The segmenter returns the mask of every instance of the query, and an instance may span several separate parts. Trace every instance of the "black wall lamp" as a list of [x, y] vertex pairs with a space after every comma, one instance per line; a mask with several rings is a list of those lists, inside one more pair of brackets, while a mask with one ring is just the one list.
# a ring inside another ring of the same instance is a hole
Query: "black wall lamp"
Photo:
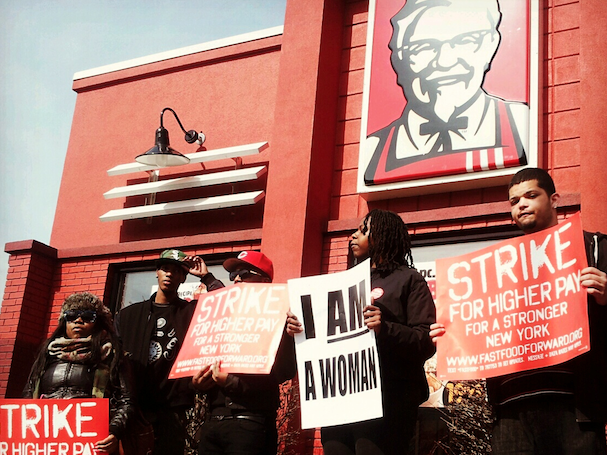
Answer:
[[159, 167], [176, 166], [189, 163], [189, 158], [170, 147], [168, 130], [163, 127], [163, 116], [166, 110], [172, 112], [181, 129], [185, 134], [185, 141], [190, 144], [197, 143], [202, 146], [206, 138], [204, 133], [193, 130], [186, 131], [183, 126], [174, 110], [167, 107], [162, 110], [160, 116], [160, 127], [156, 130], [155, 137], [155, 146], [150, 149], [146, 152], [136, 157], [135, 160], [142, 164]]

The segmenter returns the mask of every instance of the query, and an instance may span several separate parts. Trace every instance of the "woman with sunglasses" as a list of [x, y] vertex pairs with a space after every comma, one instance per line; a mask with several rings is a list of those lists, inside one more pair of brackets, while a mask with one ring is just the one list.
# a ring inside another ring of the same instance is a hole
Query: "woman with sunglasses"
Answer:
[[123, 357], [113, 327], [111, 313], [98, 297], [90, 293], [71, 294], [65, 301], [62, 307], [57, 327], [49, 338], [44, 342], [32, 367], [29, 378], [23, 393], [24, 398], [68, 399], [73, 398], [110, 398], [110, 436], [96, 443], [97, 452], [112, 453], [118, 449], [118, 441], [125, 433], [127, 421], [133, 416], [134, 412], [124, 370]]

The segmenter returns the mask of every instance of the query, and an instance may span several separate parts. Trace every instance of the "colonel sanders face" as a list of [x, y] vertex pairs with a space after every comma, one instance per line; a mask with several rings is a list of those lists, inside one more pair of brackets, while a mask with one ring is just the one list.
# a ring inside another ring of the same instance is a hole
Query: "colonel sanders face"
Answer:
[[500, 18], [497, 0], [408, 0], [404, 7], [392, 18], [393, 34], [390, 44], [392, 65], [398, 76], [398, 83], [403, 89], [407, 102], [411, 108], [427, 117], [429, 112], [446, 122], [455, 113], [465, 110], [480, 92], [484, 77], [499, 45], [500, 37], [497, 28]]

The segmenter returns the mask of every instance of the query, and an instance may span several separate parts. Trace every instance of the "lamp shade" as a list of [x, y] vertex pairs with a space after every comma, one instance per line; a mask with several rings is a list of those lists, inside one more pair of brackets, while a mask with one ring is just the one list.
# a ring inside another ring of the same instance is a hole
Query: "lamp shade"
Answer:
[[190, 159], [169, 146], [169, 138], [168, 131], [162, 126], [156, 130], [155, 137], [155, 146], [135, 158], [136, 161], [142, 164], [159, 167], [176, 166], [190, 163]]

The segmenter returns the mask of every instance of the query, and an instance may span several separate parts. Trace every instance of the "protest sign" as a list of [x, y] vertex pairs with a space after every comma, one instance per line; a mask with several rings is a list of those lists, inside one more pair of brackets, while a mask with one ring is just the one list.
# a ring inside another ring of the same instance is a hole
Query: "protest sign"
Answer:
[[356, 422], [381, 417], [383, 413], [379, 363], [374, 332], [369, 330], [364, 323], [362, 310], [370, 301], [370, 272], [369, 259], [348, 271], [333, 274], [289, 280], [288, 285], [292, 311], [301, 322], [304, 330], [295, 336], [300, 393], [302, 429], [322, 427]]
[[192, 376], [205, 366], [220, 360], [222, 371], [228, 373], [264, 374], [270, 373], [280, 342], [289, 306], [287, 288], [286, 284], [242, 283], [200, 295], [196, 308], [185, 339], [169, 375], [170, 379]]
[[438, 378], [461, 379], [479, 379], [558, 364], [589, 350], [589, 339], [586, 292], [580, 285], [580, 271], [587, 266], [580, 216], [576, 214], [553, 228], [502, 242], [476, 252], [452, 258], [437, 260], [437, 320], [445, 325], [446, 333], [438, 343]]
[[95, 455], [95, 443], [109, 436], [109, 405], [107, 399], [0, 399], [0, 454], [51, 454], [74, 455]]

